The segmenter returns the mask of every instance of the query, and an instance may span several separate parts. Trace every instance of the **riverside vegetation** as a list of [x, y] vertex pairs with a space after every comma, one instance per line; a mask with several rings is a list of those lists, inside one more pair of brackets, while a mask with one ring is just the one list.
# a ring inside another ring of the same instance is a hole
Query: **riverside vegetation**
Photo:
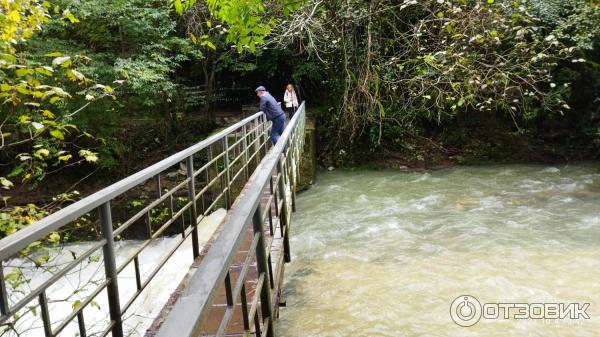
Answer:
[[[7, 236], [91, 192], [211, 133], [217, 126], [213, 101], [221, 87], [267, 85], [274, 94], [289, 81], [299, 86], [301, 97], [309, 101], [309, 113], [317, 124], [320, 163], [325, 166], [356, 166], [367, 162], [385, 166], [427, 166], [488, 161], [555, 161], [597, 159], [600, 140], [599, 2], [595, 0], [404, 0], [248, 0], [244, 1], [222, 0], [112, 0], [104, 2], [55, 0], [0, 0], [0, 184], [1, 190], [0, 235]], [[185, 87], [202, 85], [205, 93], [201, 109], [188, 107]], [[52, 245], [75, 239], [67, 233], [53, 233], [42, 243]]]

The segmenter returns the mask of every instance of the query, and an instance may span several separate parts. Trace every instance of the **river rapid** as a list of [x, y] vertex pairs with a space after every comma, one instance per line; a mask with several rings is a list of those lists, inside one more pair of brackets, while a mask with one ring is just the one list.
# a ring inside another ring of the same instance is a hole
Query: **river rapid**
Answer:
[[[292, 262], [286, 269], [284, 286], [287, 306], [281, 309], [277, 330], [283, 336], [600, 336], [600, 164], [583, 164], [564, 166], [505, 166], [461, 167], [421, 173], [389, 171], [337, 171], [320, 173], [314, 188], [298, 196], [298, 212], [294, 214], [291, 239]], [[469, 295], [484, 303], [590, 303], [585, 312], [591, 319], [503, 319], [482, 318], [472, 327], [457, 326], [450, 315], [452, 302], [461, 295]]]

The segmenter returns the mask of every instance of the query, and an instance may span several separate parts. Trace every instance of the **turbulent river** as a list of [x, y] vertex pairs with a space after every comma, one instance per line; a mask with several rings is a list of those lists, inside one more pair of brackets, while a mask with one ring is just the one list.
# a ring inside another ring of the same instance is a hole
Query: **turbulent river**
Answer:
[[[284, 337], [306, 336], [600, 336], [600, 164], [568, 166], [494, 166], [447, 169], [425, 173], [405, 173], [389, 171], [338, 171], [322, 173], [314, 188], [298, 196], [298, 212], [294, 215], [292, 233], [292, 263], [286, 268], [285, 287], [287, 306], [281, 309], [277, 330]], [[451, 303], [461, 295], [470, 295], [492, 310], [471, 327], [460, 327], [451, 319]], [[556, 319], [546, 310], [544, 320], [533, 308], [543, 303], [548, 311], [553, 303], [575, 303], [588, 317]], [[530, 319], [516, 319], [517, 306], [529, 314]], [[497, 320], [493, 316], [493, 308], [510, 312], [508, 320], [500, 310]]]

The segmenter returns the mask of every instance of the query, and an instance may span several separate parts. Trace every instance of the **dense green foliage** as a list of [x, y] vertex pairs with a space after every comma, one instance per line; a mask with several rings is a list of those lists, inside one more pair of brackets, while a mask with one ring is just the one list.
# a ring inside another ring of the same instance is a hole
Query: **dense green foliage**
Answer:
[[[396, 151], [404, 149], [414, 152], [411, 143], [425, 135], [449, 144], [458, 137], [476, 141], [495, 133], [524, 136], [534, 139], [565, 131], [574, 132], [589, 144], [598, 132], [598, 72], [598, 3], [594, 1], [477, 1], [473, 0], [417, 1], [331, 1], [311, 1], [302, 13], [277, 28], [279, 46], [293, 46], [310, 55], [313, 63], [322, 65], [328, 77], [320, 85], [330, 91], [334, 108], [319, 115], [322, 134], [333, 140], [329, 152], [336, 156], [361, 149], [374, 151], [382, 147]], [[471, 134], [474, 125], [481, 128], [492, 127], [478, 135]], [[572, 123], [579, 123], [583, 129], [574, 129]], [[464, 142], [454, 142], [457, 147], [465, 146]], [[335, 140], [355, 140], [348, 149], [349, 142]]]
[[[22, 2], [6, 2], [3, 6], [6, 17], [11, 18], [14, 29], [9, 29], [11, 24], [6, 25], [2, 41], [1, 86], [0, 97], [3, 101], [1, 144], [2, 149], [19, 148], [27, 150], [17, 154], [16, 158], [18, 162], [8, 176], [19, 177], [25, 182], [32, 180], [41, 180], [51, 167], [74, 161], [77, 155], [79, 160], [92, 162], [96, 160], [95, 154], [85, 149], [78, 150], [78, 154], [72, 153], [65, 142], [65, 138], [70, 134], [80, 134], [77, 126], [69, 122], [85, 104], [79, 110], [67, 111], [62, 108], [65, 102], [73, 98], [72, 94], [64, 88], [68, 86], [81, 88], [79, 94], [85, 96], [85, 101], [92, 101], [105, 96], [111, 96], [113, 91], [111, 87], [96, 83], [77, 70], [90, 59], [80, 55], [69, 56], [57, 51], [32, 55], [19, 50], [19, 41], [28, 41], [44, 22], [48, 20], [47, 11], [50, 7], [49, 3], [40, 4], [24, 1]], [[76, 20], [69, 11], [64, 11], [62, 15], [70, 20]], [[12, 182], [3, 177], [3, 184], [5, 188], [12, 186]], [[23, 9], [29, 7], [28, 12]]]
[[[585, 159], [597, 156], [600, 143], [599, 6], [597, 0], [552, 1], [524, 0], [306, 0], [203, 0], [107, 0], [100, 3], [86, 0], [2, 0], [2, 35], [0, 57], [1, 108], [0, 180], [5, 205], [0, 232], [10, 233], [63, 205], [52, 200], [70, 200], [84, 184], [90, 191], [120, 176], [126, 175], [207, 134], [215, 127], [216, 98], [223, 87], [252, 87], [260, 83], [276, 89], [294, 81], [302, 98], [306, 98], [319, 128], [319, 151], [325, 165], [358, 164], [365, 160], [399, 157], [401, 162], [458, 161], [473, 159]], [[202, 88], [206, 98], [188, 94], [190, 88]], [[30, 200], [32, 190], [43, 190], [41, 199]], [[98, 184], [82, 183], [100, 179]], [[190, 101], [203, 103], [190, 107]]]
[[[1, 215], [0, 231], [3, 235], [11, 233], [60, 207], [61, 203], [52, 202], [52, 196], [75, 192], [83, 185], [89, 184], [92, 174], [100, 172], [93, 180], [109, 177], [109, 181], [138, 169], [203, 136], [215, 128], [214, 121], [195, 118], [186, 107], [185, 88], [208, 82], [213, 83], [215, 74], [229, 66], [240, 66], [234, 59], [240, 58], [235, 50], [254, 50], [257, 44], [262, 43], [275, 19], [264, 20], [265, 6], [254, 8], [261, 1], [232, 3], [228, 1], [184, 2], [189, 8], [180, 7], [181, 1], [171, 2], [171, 8], [165, 1], [125, 0], [104, 1], [100, 4], [92, 1], [40, 0], [1, 1], [2, 45], [0, 67], [2, 109], [0, 113], [1, 149], [0, 183], [5, 208]], [[286, 12], [299, 6], [299, 2], [289, 3], [282, 1], [276, 11]], [[200, 33], [193, 29], [194, 23], [205, 28], [205, 32]], [[207, 72], [212, 73], [211, 82], [202, 78]], [[24, 201], [30, 202], [27, 207], [15, 207]], [[197, 16], [187, 14], [193, 7]], [[203, 73], [199, 68], [211, 68]], [[224, 60], [222, 65], [214, 60]], [[233, 44], [239, 48], [229, 48]]]

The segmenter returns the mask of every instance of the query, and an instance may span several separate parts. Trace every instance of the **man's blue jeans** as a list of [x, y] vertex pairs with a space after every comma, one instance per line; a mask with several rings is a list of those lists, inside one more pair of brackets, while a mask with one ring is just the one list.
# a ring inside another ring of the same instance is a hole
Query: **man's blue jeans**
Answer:
[[277, 141], [282, 134], [284, 130], [285, 126], [285, 118], [286, 120], [285, 114], [282, 114], [272, 120], [272, 128], [270, 133], [270, 137], [273, 144], [274, 146], [277, 142]]

